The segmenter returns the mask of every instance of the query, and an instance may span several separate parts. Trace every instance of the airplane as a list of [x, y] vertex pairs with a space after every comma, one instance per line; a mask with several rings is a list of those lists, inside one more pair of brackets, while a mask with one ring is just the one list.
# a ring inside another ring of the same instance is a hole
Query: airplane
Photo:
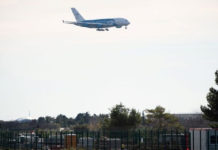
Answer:
[[125, 29], [127, 29], [127, 27], [130, 23], [127, 19], [123, 18], [117, 18], [103, 19], [87, 20], [84, 19], [77, 10], [76, 8], [71, 8], [73, 14], [74, 14], [76, 21], [77, 22], [69, 21], [64, 21], [63, 19], [63, 23], [68, 24], [73, 24], [78, 26], [90, 28], [94, 28], [98, 31], [109, 31], [109, 29], [107, 28], [113, 27], [120, 28], [124, 26], [125, 26]]

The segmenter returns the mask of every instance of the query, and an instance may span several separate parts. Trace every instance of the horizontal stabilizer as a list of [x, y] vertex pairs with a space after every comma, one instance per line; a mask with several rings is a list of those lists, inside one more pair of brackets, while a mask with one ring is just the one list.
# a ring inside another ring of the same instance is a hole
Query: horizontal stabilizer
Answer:
[[77, 22], [67, 21], [62, 20], [63, 23], [68, 24], [75, 24]]

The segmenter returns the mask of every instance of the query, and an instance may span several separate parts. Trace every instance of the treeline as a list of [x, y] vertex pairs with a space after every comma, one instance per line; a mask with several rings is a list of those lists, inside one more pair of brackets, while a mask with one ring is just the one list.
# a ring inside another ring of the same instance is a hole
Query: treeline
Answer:
[[[47, 116], [45, 117], [39, 117], [38, 119], [18, 121], [10, 121], [6, 122], [4, 121], [0, 121], [0, 129], [8, 130], [6, 129], [15, 130], [37, 130], [35, 129], [42, 130], [59, 130], [57, 129], [66, 130], [88, 130], [111, 129], [120, 129], [118, 130], [129, 129], [147, 128], [158, 129], [183, 129], [183, 125], [179, 124], [178, 120], [175, 116], [165, 112], [165, 108], [158, 106], [154, 109], [147, 109], [141, 113], [135, 109], [131, 109], [126, 107], [121, 103], [111, 108], [109, 114], [91, 115], [88, 112], [84, 113], [79, 113], [75, 118], [64, 116], [66, 115], [61, 114], [56, 117]], [[146, 115], [144, 114], [146, 111]]]
[[79, 113], [75, 118], [64, 116], [66, 115], [61, 114], [56, 117], [47, 116], [45, 117], [40, 117], [37, 119], [28, 120], [26, 119], [22, 120], [10, 121], [0, 121], [0, 129], [20, 130], [26, 130], [45, 129], [58, 129], [62, 128], [69, 129], [73, 129], [77, 128], [86, 129], [90, 128], [90, 129], [94, 128], [92, 127], [93, 125], [96, 129], [99, 127], [99, 123], [100, 123], [105, 119], [103, 118], [108, 118], [108, 115], [101, 114], [99, 115], [93, 114], [95, 115], [89, 115], [91, 114], [87, 112], [85, 113]]

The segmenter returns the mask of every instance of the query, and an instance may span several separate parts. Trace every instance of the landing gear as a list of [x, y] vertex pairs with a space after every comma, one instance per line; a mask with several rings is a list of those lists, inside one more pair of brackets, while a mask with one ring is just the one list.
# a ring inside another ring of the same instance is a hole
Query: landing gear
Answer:
[[108, 28], [102, 29], [104, 28], [98, 28], [95, 30], [100, 31], [109, 31], [109, 29]]
[[99, 31], [105, 31], [105, 30], [101, 28], [97, 28], [96, 30]]

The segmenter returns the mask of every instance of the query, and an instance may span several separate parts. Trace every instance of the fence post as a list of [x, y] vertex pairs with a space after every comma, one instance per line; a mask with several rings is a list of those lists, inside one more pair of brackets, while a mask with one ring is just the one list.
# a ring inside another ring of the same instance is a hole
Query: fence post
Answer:
[[38, 131], [36, 131], [35, 141], [36, 143], [36, 150], [38, 149]]
[[202, 130], [200, 128], [200, 150], [202, 149], [201, 146], [202, 148], [201, 142], [201, 138], [202, 140], [201, 135]]
[[145, 150], [147, 150], [147, 130], [145, 128], [144, 135], [145, 133], [144, 138], [144, 146]]
[[73, 142], [72, 144], [72, 130], [70, 133], [71, 139], [70, 137], [71, 141], [71, 149], [73, 145], [72, 146]]
[[192, 142], [193, 140], [192, 145], [193, 143], [192, 147], [193, 149], [191, 150], [194, 150], [195, 149], [194, 144], [195, 144], [194, 137], [194, 133], [195, 133], [193, 128], [192, 135]]
[[61, 130], [60, 135], [60, 147], [63, 148], [63, 139], [62, 135], [63, 135]]
[[207, 130], [207, 144], [208, 150], [209, 150], [210, 146], [209, 147], [210, 141], [209, 137], [210, 139], [209, 130]]
[[214, 130], [215, 134], [215, 150], [217, 150], [216, 146], [217, 144], [217, 140], [216, 129], [214, 129], [215, 131]]
[[47, 150], [48, 148], [48, 134], [46, 130], [45, 132], [45, 144]]
[[27, 136], [27, 131], [25, 131], [25, 149], [28, 149]]
[[98, 149], [100, 149], [100, 131], [98, 131]]
[[176, 148], [179, 149], [178, 134], [178, 130], [176, 128]]
[[30, 132], [30, 147], [32, 150], [32, 132]]
[[127, 133], [126, 144], [127, 149], [129, 149], [129, 131], [127, 129]]
[[153, 131], [151, 129], [151, 149], [153, 150]]
[[103, 147], [104, 150], [106, 149], [105, 146], [105, 130], [103, 130], [103, 145], [104, 149]]
[[167, 134], [166, 136], [167, 132], [165, 129], [163, 134], [165, 135], [163, 135], [164, 141], [164, 149], [167, 150], [167, 145], [166, 140], [167, 136], [166, 138]]
[[53, 136], [52, 138], [53, 134], [52, 136], [52, 131], [50, 131], [50, 137], [49, 141], [51, 142], [49, 142], [51, 150], [53, 149]]
[[2, 146], [2, 133], [0, 129], [0, 149]]
[[43, 142], [44, 136], [42, 135], [44, 135], [42, 130], [41, 133], [41, 150], [43, 149]]
[[87, 140], [87, 144], [86, 142], [87, 146], [87, 150], [88, 150], [88, 138], [89, 134], [88, 129], [86, 134]]
[[95, 132], [93, 130], [92, 134], [93, 132], [93, 142], [92, 140], [93, 144], [92, 147], [94, 150], [95, 144]]
[[116, 137], [116, 131], [115, 133], [115, 150], [117, 149], [117, 144], [116, 139], [117, 135]]
[[140, 129], [139, 132], [139, 150], [141, 149], [141, 140]]
[[157, 140], [158, 146], [158, 150], [160, 149], [159, 142], [160, 130], [158, 128], [157, 133]]
[[[173, 141], [173, 131], [171, 127], [170, 134], [170, 150], [174, 148], [175, 147]], [[174, 130], [174, 132], [175, 132], [175, 131]]]
[[14, 150], [16, 150], [16, 132], [14, 130], [13, 135], [13, 140], [14, 146]]
[[84, 139], [83, 134], [83, 129], [82, 132], [82, 149], [83, 147], [83, 137]]

